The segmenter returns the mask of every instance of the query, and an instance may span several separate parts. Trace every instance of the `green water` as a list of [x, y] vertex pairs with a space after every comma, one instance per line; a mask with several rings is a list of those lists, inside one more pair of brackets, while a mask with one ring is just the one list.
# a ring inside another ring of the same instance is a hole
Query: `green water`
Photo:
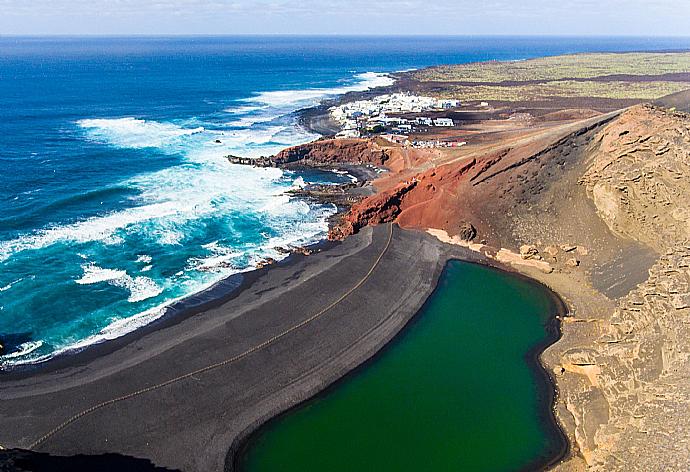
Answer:
[[532, 467], [559, 453], [562, 441], [550, 421], [546, 379], [535, 367], [532, 351], [550, 337], [546, 327], [555, 315], [555, 305], [544, 288], [506, 273], [481, 266], [453, 260], [446, 268], [435, 292], [413, 322], [373, 361], [341, 381], [328, 391], [269, 423], [254, 434], [240, 457], [240, 469], [244, 471], [329, 471], [514, 471]]

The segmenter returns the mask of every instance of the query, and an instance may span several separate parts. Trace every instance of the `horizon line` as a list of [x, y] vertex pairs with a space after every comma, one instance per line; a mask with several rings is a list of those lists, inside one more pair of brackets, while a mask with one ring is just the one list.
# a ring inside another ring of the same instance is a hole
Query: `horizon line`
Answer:
[[352, 33], [311, 33], [307, 34], [299, 33], [162, 33], [158, 34], [138, 33], [108, 33], [104, 34], [88, 33], [29, 33], [25, 34], [7, 33], [0, 33], [0, 38], [191, 38], [270, 37], [321, 38], [325, 37], [370, 38], [511, 38], [591, 38], [595, 39], [620, 38], [653, 39], [690, 39], [690, 35], [654, 35], [615, 34], [611, 35], [601, 34], [549, 34], [545, 33], [529, 34], [489, 33], [485, 34], [429, 34], [425, 33], [395, 34], [368, 33], [362, 34]]

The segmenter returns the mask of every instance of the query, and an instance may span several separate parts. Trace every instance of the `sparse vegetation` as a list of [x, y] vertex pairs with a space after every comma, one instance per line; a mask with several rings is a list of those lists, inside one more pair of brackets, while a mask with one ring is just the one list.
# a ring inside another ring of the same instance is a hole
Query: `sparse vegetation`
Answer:
[[[476, 63], [434, 67], [413, 72], [410, 78], [433, 87], [431, 94], [443, 98], [454, 98], [462, 100], [521, 101], [543, 100], [558, 97], [592, 97], [606, 99], [630, 99], [649, 100], [685, 90], [690, 89], [690, 52], [682, 53], [624, 53], [580, 54], [550, 57], [521, 61]], [[688, 74], [685, 76], [664, 77], [664, 74]]]
[[449, 85], [445, 90], [437, 92], [438, 98], [456, 98], [462, 101], [486, 100], [493, 101], [523, 101], [542, 100], [554, 97], [590, 97], [620, 99], [631, 99], [650, 100], [681, 91], [690, 89], [690, 82], [666, 82], [662, 81], [640, 82], [612, 81], [608, 82], [581, 81], [568, 81], [564, 80], [545, 83], [507, 86], [485, 85]]
[[433, 67], [415, 72], [413, 76], [416, 80], [423, 81], [494, 83], [509, 81], [547, 81], [567, 79], [584, 79], [614, 75], [634, 75], [643, 76], [690, 72], [690, 51], [681, 53], [619, 53], [579, 54], [540, 58], [522, 61], [492, 62]]

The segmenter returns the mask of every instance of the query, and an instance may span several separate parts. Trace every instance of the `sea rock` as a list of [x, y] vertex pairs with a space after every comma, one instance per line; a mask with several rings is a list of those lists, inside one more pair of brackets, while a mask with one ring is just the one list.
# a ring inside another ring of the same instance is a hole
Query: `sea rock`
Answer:
[[477, 234], [477, 230], [472, 224], [468, 222], [464, 222], [460, 227], [458, 235], [462, 240], [466, 241], [470, 241], [474, 240]]
[[292, 250], [293, 253], [298, 254], [303, 254], [301, 255], [307, 256], [312, 255], [313, 251], [307, 248], [297, 246], [299, 247], [294, 247]]
[[276, 260], [272, 258], [269, 257], [257, 263], [256, 267], [257, 269], [261, 269], [273, 264], [276, 263]]
[[288, 148], [269, 159], [276, 165], [287, 165], [291, 164], [316, 165], [340, 164], [345, 162], [355, 164], [373, 164], [377, 166], [384, 166], [390, 158], [389, 154], [369, 140], [359, 139], [324, 139]]

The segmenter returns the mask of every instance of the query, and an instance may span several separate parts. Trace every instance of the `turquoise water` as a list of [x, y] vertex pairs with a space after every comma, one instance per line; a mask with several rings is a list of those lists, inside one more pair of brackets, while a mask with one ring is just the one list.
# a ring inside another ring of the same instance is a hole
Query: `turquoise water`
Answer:
[[338, 471], [374, 470], [379, 471], [516, 471], [545, 464], [559, 455], [564, 443], [550, 416], [550, 386], [544, 373], [538, 370], [534, 353], [548, 340], [553, 342], [557, 306], [545, 288], [513, 275], [470, 263], [453, 261], [448, 264], [434, 293], [412, 323], [372, 361], [339, 382], [329, 390], [266, 425], [251, 437], [240, 458], [240, 470], [247, 472]]
[[109, 38], [0, 38], [0, 317], [0, 340], [6, 348], [0, 359], [0, 369], [35, 362], [124, 334], [161, 316], [172, 301], [193, 294], [234, 273], [249, 270], [265, 257], [280, 258], [276, 246], [302, 245], [322, 239], [334, 208], [289, 198], [284, 191], [309, 182], [332, 182], [345, 178], [334, 174], [286, 172], [229, 165], [222, 157], [226, 154], [257, 156], [274, 153], [286, 146], [312, 140], [317, 136], [300, 127], [294, 111], [345, 92], [389, 83], [386, 72], [432, 65], [494, 59], [505, 60], [581, 51], [663, 49], [690, 47], [690, 40], [655, 38], [342, 38], [305, 37]]

